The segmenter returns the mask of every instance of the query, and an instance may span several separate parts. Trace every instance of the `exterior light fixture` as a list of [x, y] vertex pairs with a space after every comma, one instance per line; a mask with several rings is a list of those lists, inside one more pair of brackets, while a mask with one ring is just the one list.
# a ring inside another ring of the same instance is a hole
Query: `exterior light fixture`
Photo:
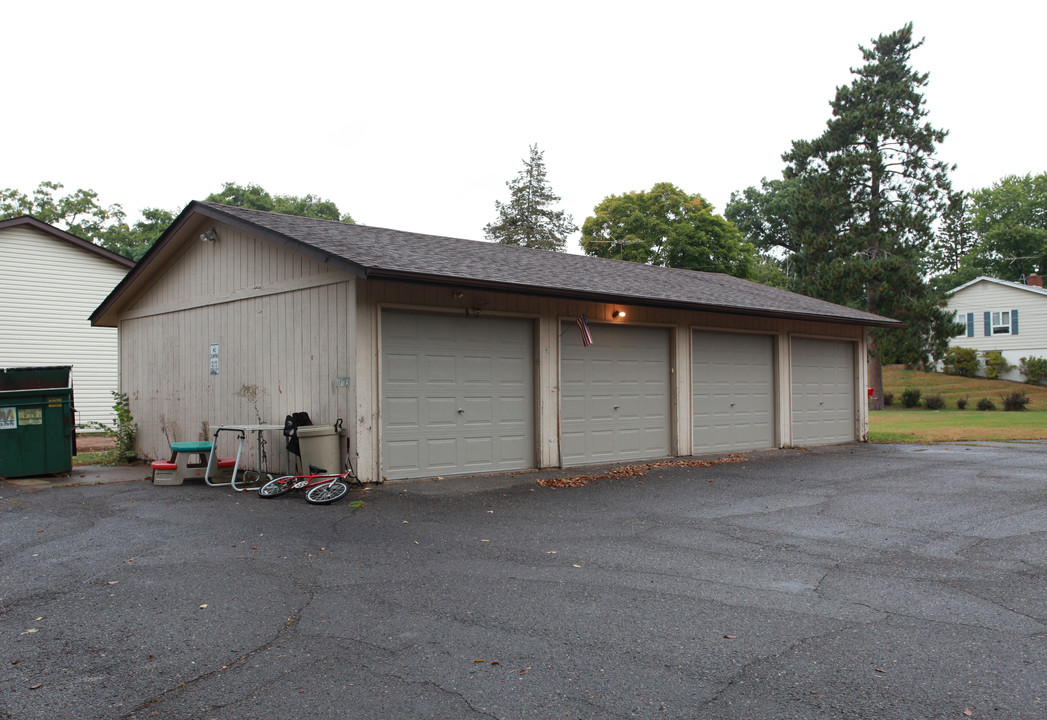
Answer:
[[614, 318], [622, 318], [626, 317], [626, 312], [621, 310], [615, 310], [612, 314], [613, 319]]
[[212, 228], [205, 232], [200, 235], [200, 240], [204, 242], [214, 242], [217, 238], [216, 229]]

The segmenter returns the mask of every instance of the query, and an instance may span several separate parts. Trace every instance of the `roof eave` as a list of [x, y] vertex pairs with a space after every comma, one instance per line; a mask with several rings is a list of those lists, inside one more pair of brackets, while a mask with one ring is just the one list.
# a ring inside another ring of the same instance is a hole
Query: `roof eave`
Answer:
[[546, 287], [475, 279], [374, 268], [369, 268], [366, 273], [366, 278], [396, 281], [417, 282], [448, 287], [472, 288], [530, 295], [647, 306], [674, 309], [781, 319], [801, 320], [837, 324], [901, 329], [907, 326], [905, 322], [888, 318], [868, 319], [743, 307], [705, 303], [675, 301], [671, 300]]

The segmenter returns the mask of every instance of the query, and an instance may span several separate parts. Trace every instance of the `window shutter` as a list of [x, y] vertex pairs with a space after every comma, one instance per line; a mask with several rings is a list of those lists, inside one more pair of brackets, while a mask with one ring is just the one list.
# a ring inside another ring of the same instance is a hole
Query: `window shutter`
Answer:
[[975, 332], [974, 331], [975, 322], [974, 319], [974, 313], [966, 313], [967, 337], [974, 337]]
[[1011, 335], [1017, 335], [1019, 331], [1018, 318], [1018, 309], [1011, 309]]
[[985, 336], [992, 336], [991, 312], [987, 311], [984, 314], [984, 332]]

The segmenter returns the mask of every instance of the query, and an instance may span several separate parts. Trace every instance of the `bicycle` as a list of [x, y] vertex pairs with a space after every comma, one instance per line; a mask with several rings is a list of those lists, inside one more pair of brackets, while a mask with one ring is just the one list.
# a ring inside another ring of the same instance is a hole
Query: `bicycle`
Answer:
[[348, 493], [350, 480], [355, 484], [364, 485], [357, 477], [347, 453], [345, 462], [347, 470], [341, 473], [328, 473], [326, 469], [310, 464], [308, 475], [291, 475], [274, 478], [258, 489], [259, 497], [269, 499], [281, 496], [296, 490], [304, 491], [308, 502], [312, 504], [330, 504], [340, 499]]

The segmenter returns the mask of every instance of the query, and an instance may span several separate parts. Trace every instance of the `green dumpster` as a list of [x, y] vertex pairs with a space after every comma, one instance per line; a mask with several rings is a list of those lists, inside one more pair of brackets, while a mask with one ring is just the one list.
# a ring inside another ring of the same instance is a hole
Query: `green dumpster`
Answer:
[[72, 457], [75, 453], [75, 425], [72, 388], [70, 384], [71, 365], [50, 367], [0, 368], [0, 477], [10, 478], [70, 472], [72, 466]]

